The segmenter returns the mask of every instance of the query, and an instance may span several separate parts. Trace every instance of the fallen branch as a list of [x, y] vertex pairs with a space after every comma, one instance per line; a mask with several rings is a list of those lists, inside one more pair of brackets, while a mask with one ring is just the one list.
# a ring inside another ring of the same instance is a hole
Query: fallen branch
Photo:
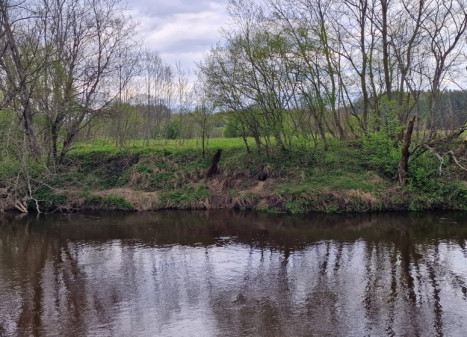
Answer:
[[458, 167], [465, 171], [467, 171], [467, 168], [466, 168], [462, 165], [461, 164], [457, 158], [452, 150], [448, 151], [447, 154], [449, 154], [455, 163]]
[[37, 212], [39, 213], [37, 214], [41, 214], [41, 212], [39, 206], [39, 200], [38, 200], [33, 197], [32, 190], [29, 177], [28, 178], [27, 180], [29, 193], [29, 198], [35, 202]]
[[28, 211], [26, 205], [23, 204], [20, 200], [16, 200], [15, 204], [14, 205], [16, 209], [23, 213], [28, 213]]
[[452, 150], [446, 152], [442, 154], [438, 153], [433, 147], [431, 147], [427, 144], [423, 144], [423, 147], [429, 151], [436, 157], [437, 157], [440, 162], [439, 168], [438, 169], [440, 177], [442, 174], [442, 167], [444, 163], [446, 156], [450, 156], [456, 165], [460, 168], [465, 171], [467, 171], [467, 168], [464, 167], [457, 158], [455, 154]]

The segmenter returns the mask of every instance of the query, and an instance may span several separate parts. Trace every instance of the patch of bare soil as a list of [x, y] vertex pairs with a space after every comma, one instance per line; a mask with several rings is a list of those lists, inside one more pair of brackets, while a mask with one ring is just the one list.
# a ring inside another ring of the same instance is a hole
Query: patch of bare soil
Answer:
[[259, 194], [265, 190], [266, 181], [259, 181], [257, 185], [251, 189], [251, 192], [257, 194]]
[[375, 185], [380, 185], [385, 183], [384, 179], [380, 177], [380, 176], [373, 172], [369, 171], [367, 174], [367, 182], [368, 182]]
[[128, 188], [116, 188], [107, 190], [93, 192], [93, 194], [103, 197], [112, 195], [113, 196], [119, 196], [124, 198], [135, 206], [136, 211], [147, 211], [156, 209], [159, 200], [156, 192], [150, 192], [136, 191], [132, 189]]
[[205, 179], [204, 183], [207, 187], [211, 196], [208, 201], [206, 201], [205, 205], [207, 209], [211, 209], [226, 208], [230, 203], [229, 197], [225, 185], [226, 181], [220, 177], [216, 177], [214, 178], [209, 178]]
[[207, 187], [211, 196], [206, 203], [206, 208], [210, 209], [227, 208], [236, 208], [240, 207], [251, 208], [263, 197], [269, 193], [269, 181], [257, 181], [252, 180], [248, 181], [233, 179], [229, 180], [222, 176], [215, 176], [217, 177], [207, 178], [203, 182]]

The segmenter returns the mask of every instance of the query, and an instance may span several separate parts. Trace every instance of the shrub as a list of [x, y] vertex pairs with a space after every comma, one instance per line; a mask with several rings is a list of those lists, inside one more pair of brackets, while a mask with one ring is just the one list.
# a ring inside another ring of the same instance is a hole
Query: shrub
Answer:
[[199, 203], [209, 198], [210, 194], [206, 186], [202, 185], [198, 187], [190, 186], [183, 190], [177, 190], [170, 192], [165, 192], [160, 194], [160, 201], [164, 207], [173, 208], [178, 208], [182, 209], [187, 208], [205, 208]]
[[120, 196], [110, 195], [104, 197], [93, 195], [85, 194], [84, 206], [92, 209], [94, 208], [108, 210], [115, 210], [128, 211], [135, 210], [135, 206], [124, 198]]
[[[61, 205], [65, 205], [68, 201], [68, 197], [63, 194], [56, 194], [53, 190], [46, 186], [42, 186], [36, 190], [33, 194], [33, 198], [38, 201], [39, 209], [42, 211], [46, 211], [54, 208]], [[28, 200], [28, 209], [33, 210], [31, 211], [36, 211], [36, 204], [34, 200]]]
[[293, 213], [291, 214], [307, 213], [309, 209], [309, 202], [305, 200], [301, 199], [291, 199], [293, 200], [289, 200], [284, 203], [284, 206], [288, 212]]
[[124, 198], [120, 196], [119, 196], [110, 195], [103, 198], [102, 201], [103, 208], [107, 209], [118, 210], [134, 210], [135, 206]]
[[419, 156], [413, 157], [409, 164], [408, 181], [411, 188], [416, 190], [431, 193], [440, 193], [441, 184], [438, 180], [438, 163], [436, 158], [427, 153], [425, 153]]
[[377, 133], [369, 133], [363, 140], [363, 151], [368, 160], [370, 167], [387, 177], [394, 180], [397, 178], [398, 165], [400, 158], [400, 151], [397, 140], [391, 139], [385, 132], [379, 132]]

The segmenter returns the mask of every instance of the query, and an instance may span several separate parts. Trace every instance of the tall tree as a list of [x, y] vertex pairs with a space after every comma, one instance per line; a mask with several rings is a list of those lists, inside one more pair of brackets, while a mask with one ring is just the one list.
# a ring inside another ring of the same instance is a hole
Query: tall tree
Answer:
[[40, 21], [33, 15], [34, 11], [30, 3], [22, 3], [6, 0], [1, 0], [0, 5], [0, 29], [1, 43], [0, 66], [2, 74], [1, 88], [3, 99], [3, 105], [13, 109], [18, 115], [22, 121], [26, 141], [30, 154], [37, 159], [41, 157], [42, 153], [33, 119], [34, 111], [33, 98], [41, 72], [45, 65], [48, 51], [43, 49], [41, 42], [44, 32], [40, 26]]
[[[40, 0], [34, 2], [12, 5], [10, 1], [0, 1], [1, 31], [5, 33], [3, 42], [5, 53], [0, 56], [0, 66], [4, 75], [3, 90], [8, 106], [16, 109], [21, 116], [30, 151], [35, 157], [40, 157], [43, 151], [37, 134], [38, 130], [42, 131], [46, 149], [55, 162], [61, 162], [69, 150], [79, 131], [88, 125], [93, 118], [105, 112], [114, 100], [119, 97], [119, 92], [127, 83], [131, 73], [126, 71], [127, 77], [123, 79], [119, 63], [124, 51], [133, 47], [134, 25], [126, 16], [117, 1], [111, 0]], [[133, 62], [128, 59], [126, 62], [129, 66]], [[40, 125], [41, 121], [45, 121], [45, 125]]]

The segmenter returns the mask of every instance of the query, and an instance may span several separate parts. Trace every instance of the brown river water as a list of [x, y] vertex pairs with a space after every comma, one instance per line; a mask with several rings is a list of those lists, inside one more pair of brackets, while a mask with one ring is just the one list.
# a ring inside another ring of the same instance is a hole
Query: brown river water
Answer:
[[127, 213], [29, 216], [19, 218], [11, 213], [0, 217], [0, 336], [360, 336], [467, 336], [467, 213], [395, 214], [330, 216], [322, 215], [292, 216], [226, 211], [195, 212], [173, 211], [142, 214]]

